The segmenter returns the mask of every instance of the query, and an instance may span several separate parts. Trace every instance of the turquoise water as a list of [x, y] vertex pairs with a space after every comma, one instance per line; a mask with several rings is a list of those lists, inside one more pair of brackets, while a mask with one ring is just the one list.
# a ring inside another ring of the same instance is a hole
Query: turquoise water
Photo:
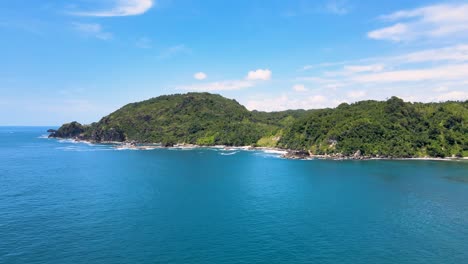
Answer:
[[46, 128], [1, 127], [0, 132], [0, 263], [220, 263], [468, 263], [468, 162], [413, 161], [305, 161], [283, 160], [272, 154], [248, 151], [223, 151], [211, 149], [181, 150], [160, 149], [144, 151], [116, 150], [109, 146], [98, 146], [41, 138]]

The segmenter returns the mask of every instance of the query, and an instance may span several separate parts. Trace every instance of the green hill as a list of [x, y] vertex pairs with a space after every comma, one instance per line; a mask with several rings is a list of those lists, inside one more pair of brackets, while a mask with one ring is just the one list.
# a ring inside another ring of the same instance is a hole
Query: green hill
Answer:
[[259, 112], [251, 112], [234, 100], [228, 99], [221, 96], [207, 93], [189, 93], [163, 96], [136, 103], [129, 104], [103, 118], [98, 122], [85, 127], [75, 122], [63, 126], [52, 136], [61, 137], [77, 137], [98, 142], [105, 141], [135, 141], [145, 143], [157, 142], [169, 145], [176, 143], [189, 143], [203, 145], [222, 145], [239, 146], [255, 144], [261, 137], [277, 133], [281, 126], [283, 119], [291, 120], [290, 114], [273, 115], [271, 119], [265, 117], [265, 113]]
[[341, 153], [345, 155], [351, 155], [359, 150], [362, 155], [371, 156], [400, 157], [416, 157], [429, 156], [433, 157], [460, 156], [468, 156], [468, 101], [462, 102], [428, 103], [406, 103], [395, 96], [385, 102], [371, 101], [358, 102], [350, 105], [342, 104], [334, 109], [326, 109], [314, 111], [296, 121], [285, 132], [278, 145], [284, 148], [310, 151], [315, 154], [324, 154]]
[[342, 104], [334, 109], [308, 110], [291, 110], [271, 113], [248, 110], [236, 101], [217, 95], [206, 93], [190, 93], [163, 96], [136, 103], [131, 103], [90, 125], [82, 125], [76, 122], [65, 124], [52, 134], [51, 137], [74, 138], [98, 142], [111, 141], [133, 141], [143, 143], [161, 143], [168, 146], [177, 143], [188, 143], [202, 145], [218, 145], [241, 146], [251, 145], [277, 147], [288, 149], [306, 151], [316, 154], [330, 154], [339, 153], [350, 156], [357, 151], [366, 156], [401, 157], [413, 157], [430, 156], [434, 157], [459, 156], [468, 156], [468, 102], [422, 103], [408, 103], [395, 97], [383, 102], [377, 101], [364, 101], [351, 104]]

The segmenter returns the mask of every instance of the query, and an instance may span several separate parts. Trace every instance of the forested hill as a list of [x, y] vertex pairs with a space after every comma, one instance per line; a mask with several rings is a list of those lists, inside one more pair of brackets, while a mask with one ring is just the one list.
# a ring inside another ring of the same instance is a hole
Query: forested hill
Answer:
[[425, 157], [468, 156], [468, 101], [462, 102], [428, 103], [406, 103], [395, 96], [384, 102], [372, 101], [363, 101], [352, 104], [342, 104], [334, 109], [325, 109], [314, 111], [302, 118], [286, 129], [279, 143], [280, 147], [303, 150], [310, 150], [313, 154], [340, 153], [347, 155], [351, 155], [359, 150], [362, 155], [370, 156], [399, 157]]
[[328, 154], [339, 153], [350, 156], [358, 151], [367, 156], [402, 157], [414, 157], [431, 156], [435, 157], [458, 156], [468, 156], [468, 102], [422, 103], [408, 103], [398, 98], [394, 97], [386, 101], [363, 101], [352, 104], [342, 104], [334, 109], [308, 110], [291, 110], [271, 113], [248, 110], [237, 102], [218, 95], [206, 93], [189, 93], [163, 96], [136, 103], [129, 104], [103, 118], [99, 122], [88, 125], [82, 125], [76, 122], [65, 124], [52, 134], [51, 137], [74, 138], [99, 142], [108, 141], [133, 141], [143, 143], [161, 143], [168, 145], [179, 143], [188, 143], [202, 145], [223, 145], [238, 146], [255, 145], [307, 151], [314, 154]]
[[177, 143], [188, 143], [202, 145], [219, 145], [242, 146], [256, 144], [263, 136], [275, 134], [296, 118], [304, 115], [306, 111], [302, 110], [274, 113], [251, 112], [234, 100], [228, 99], [216, 94], [202, 93], [189, 93], [163, 96], [136, 103], [129, 104], [103, 118], [99, 122], [86, 126], [74, 122], [64, 125], [51, 136], [56, 137], [73, 137], [100, 142], [105, 141], [133, 141], [145, 143], [162, 143], [167, 146]]

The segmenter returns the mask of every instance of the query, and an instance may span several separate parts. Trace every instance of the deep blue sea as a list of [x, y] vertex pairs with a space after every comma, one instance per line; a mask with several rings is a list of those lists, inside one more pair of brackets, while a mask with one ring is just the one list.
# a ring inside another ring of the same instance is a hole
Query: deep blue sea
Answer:
[[424, 263], [457, 264], [468, 263], [468, 162], [422, 161], [304, 161], [280, 159], [277, 155], [258, 151], [225, 151], [216, 149], [172, 150], [166, 149], [144, 150], [116, 150], [111, 146], [87, 144], [43, 138], [46, 127], [0, 127], [0, 263], [48, 264], [179, 263], [366, 263]]

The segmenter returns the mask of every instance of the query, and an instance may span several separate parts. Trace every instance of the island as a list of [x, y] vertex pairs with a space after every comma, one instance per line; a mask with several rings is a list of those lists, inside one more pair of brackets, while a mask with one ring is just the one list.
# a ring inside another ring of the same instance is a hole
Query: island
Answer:
[[292, 110], [273, 112], [249, 111], [235, 100], [226, 98], [220, 95], [207, 93], [187, 93], [161, 96], [140, 102], [131, 103], [104, 117], [98, 122], [86, 125], [75, 122], [64, 124], [57, 130], [49, 130], [51, 138], [68, 138], [99, 143], [109, 142], [131, 144], [159, 144], [165, 147], [169, 147], [179, 144], [187, 144], [199, 146], [216, 146], [214, 145], [271, 148], [286, 150], [285, 158], [306, 159], [312, 157], [336, 159], [407, 158], [463, 158], [468, 156], [468, 101], [451, 101], [436, 103], [410, 103], [396, 97], [392, 97], [385, 101], [366, 100], [350, 104], [343, 103], [335, 108], [304, 110]]

